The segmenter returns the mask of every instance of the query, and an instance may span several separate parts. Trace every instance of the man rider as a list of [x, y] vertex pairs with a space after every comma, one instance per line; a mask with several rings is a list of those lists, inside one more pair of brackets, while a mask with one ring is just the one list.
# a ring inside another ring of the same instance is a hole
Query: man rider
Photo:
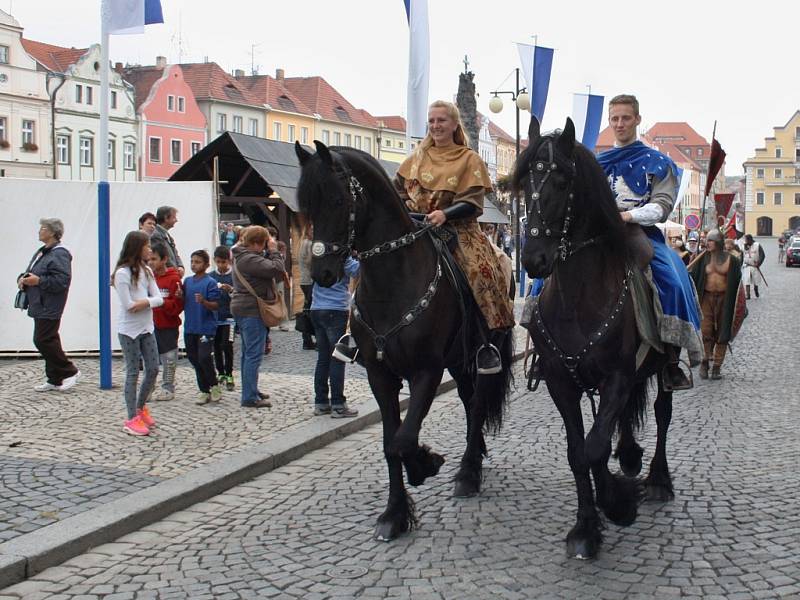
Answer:
[[702, 345], [698, 332], [700, 328], [700, 317], [697, 298], [685, 267], [677, 254], [666, 245], [663, 235], [654, 224], [666, 221], [675, 204], [681, 172], [670, 158], [637, 140], [637, 127], [641, 121], [638, 99], [631, 95], [618, 95], [609, 102], [609, 123], [615, 138], [615, 147], [600, 154], [598, 160], [608, 176], [623, 222], [641, 225], [655, 250], [651, 265], [652, 276], [658, 291], [655, 301], [659, 333], [668, 357], [668, 364], [663, 373], [665, 386], [674, 390], [691, 388], [691, 383], [679, 366], [680, 348], [687, 348], [691, 364], [699, 363], [702, 356]]
[[707, 252], [692, 265], [690, 273], [700, 298], [702, 313], [702, 337], [704, 348], [704, 356], [699, 371], [700, 377], [706, 379], [709, 375], [709, 363], [713, 360], [711, 379], [721, 379], [720, 371], [726, 352], [728, 344], [732, 337], [732, 327], [738, 291], [741, 279], [741, 263], [736, 256], [724, 250], [724, 239], [719, 229], [712, 229], [707, 236]]

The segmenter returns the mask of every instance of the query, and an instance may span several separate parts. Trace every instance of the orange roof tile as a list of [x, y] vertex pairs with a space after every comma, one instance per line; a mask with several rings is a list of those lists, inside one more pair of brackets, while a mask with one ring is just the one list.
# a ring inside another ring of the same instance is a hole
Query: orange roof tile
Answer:
[[489, 123], [489, 131], [491, 136], [499, 138], [507, 142], [514, 144], [516, 143], [516, 139], [496, 124], [490, 120]]
[[680, 146], [686, 145], [695, 146], [709, 146], [709, 142], [699, 134], [686, 122], [659, 122], [650, 127], [647, 133], [650, 137], [657, 141], [671, 142]]
[[224, 71], [217, 63], [210, 62], [208, 63], [192, 63], [180, 64], [185, 80], [190, 87], [196, 99], [210, 98], [216, 100], [256, 106], [262, 106], [265, 101], [249, 91], [246, 85]]
[[308, 115], [310, 116], [314, 114], [312, 110], [303, 103], [301, 99], [292, 92], [277, 79], [267, 75], [256, 75], [252, 76], [237, 77], [236, 80], [246, 86], [253, 96], [257, 97], [260, 102], [269, 104], [273, 108], [280, 110]]
[[402, 116], [394, 115], [389, 115], [385, 116], [376, 116], [375, 118], [379, 123], [383, 121], [383, 127], [391, 130], [405, 132], [406, 130], [406, 120]]
[[322, 77], [315, 76], [313, 77], [300, 77], [284, 78], [284, 85], [297, 96], [307, 106], [316, 114], [329, 121], [337, 121], [343, 123], [349, 123], [377, 129], [377, 120], [365, 110], [357, 109]]
[[124, 80], [133, 85], [135, 90], [135, 104], [137, 111], [147, 99], [154, 84], [162, 77], [164, 73], [162, 67], [148, 66], [126, 67], [122, 74]]
[[680, 166], [688, 166], [697, 171], [701, 171], [702, 169], [696, 162], [676, 145], [672, 143], [656, 143], [657, 149], [662, 153], [670, 157], [674, 162]]
[[63, 73], [72, 65], [76, 63], [82, 56], [88, 52], [89, 48], [80, 49], [57, 46], [28, 39], [22, 38], [21, 42], [26, 52], [40, 64], [52, 72]]

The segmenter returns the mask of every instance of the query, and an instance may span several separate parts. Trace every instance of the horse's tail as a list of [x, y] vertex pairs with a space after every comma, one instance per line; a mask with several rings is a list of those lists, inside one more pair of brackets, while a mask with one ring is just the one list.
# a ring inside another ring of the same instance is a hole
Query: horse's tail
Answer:
[[635, 383], [618, 423], [618, 431], [622, 431], [623, 426], [628, 425], [634, 431], [639, 430], [644, 424], [646, 413], [648, 394], [649, 379], [645, 378]]
[[496, 344], [499, 348], [503, 367], [501, 372], [493, 375], [477, 375], [476, 396], [485, 403], [486, 411], [485, 429], [492, 433], [499, 431], [502, 426], [513, 380], [512, 369], [512, 364], [514, 353], [514, 335], [513, 328], [503, 332], [503, 339], [500, 344]]

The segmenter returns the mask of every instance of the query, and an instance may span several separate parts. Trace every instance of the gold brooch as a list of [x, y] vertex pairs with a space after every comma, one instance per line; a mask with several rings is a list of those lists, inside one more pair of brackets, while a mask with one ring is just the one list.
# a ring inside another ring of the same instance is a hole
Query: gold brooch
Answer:
[[451, 176], [446, 180], [447, 182], [448, 183], [453, 186], [456, 186], [458, 182], [458, 177], [456, 176]]
[[430, 172], [423, 172], [420, 177], [424, 182], [428, 183], [432, 181], [433, 181], [434, 177]]

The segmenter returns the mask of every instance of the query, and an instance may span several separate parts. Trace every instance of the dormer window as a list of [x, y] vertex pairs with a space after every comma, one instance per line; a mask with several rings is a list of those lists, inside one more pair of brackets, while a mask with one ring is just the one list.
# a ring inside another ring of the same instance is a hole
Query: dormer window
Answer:
[[283, 109], [292, 112], [298, 112], [297, 108], [294, 102], [289, 98], [285, 95], [278, 96], [278, 105]]
[[341, 121], [348, 122], [353, 122], [346, 110], [343, 107], [339, 106], [334, 109], [335, 116]]

